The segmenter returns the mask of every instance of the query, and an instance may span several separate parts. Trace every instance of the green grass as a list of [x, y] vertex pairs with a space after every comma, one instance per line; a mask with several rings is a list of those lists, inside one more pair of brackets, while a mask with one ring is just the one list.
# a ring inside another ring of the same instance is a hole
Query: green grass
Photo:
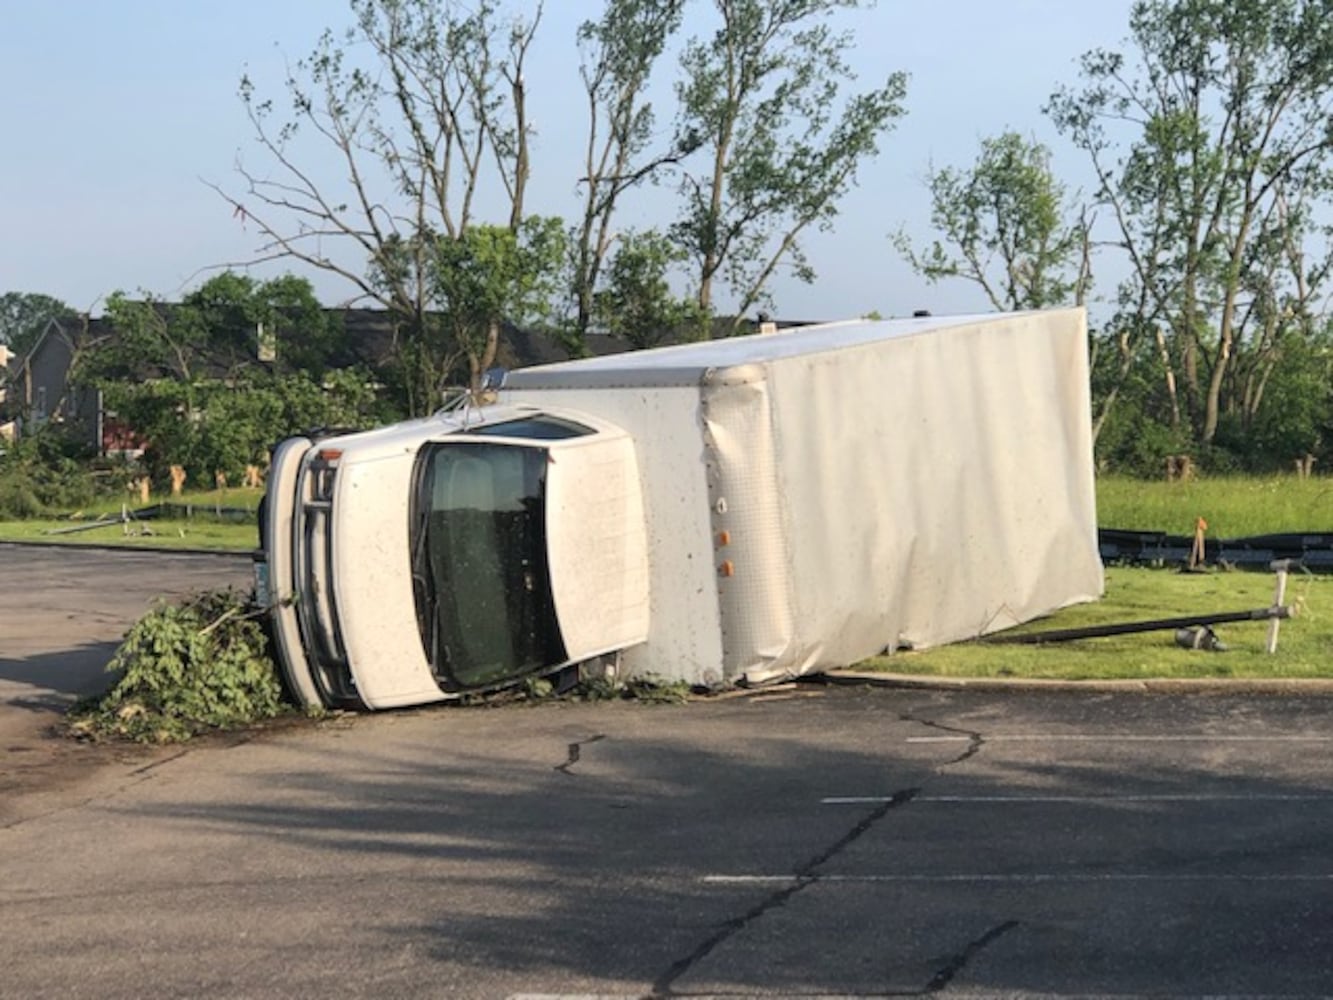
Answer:
[[1198, 478], [1187, 482], [1144, 481], [1120, 476], [1100, 476], [1097, 482], [1098, 522], [1100, 527], [1141, 530], [1157, 530], [1178, 535], [1193, 535], [1196, 517], [1206, 519], [1210, 538], [1227, 538], [1286, 531], [1333, 533], [1333, 480], [1320, 477], [1302, 480], [1294, 476]]
[[[1333, 576], [1292, 574], [1285, 603], [1298, 605], [1299, 615], [1281, 625], [1277, 655], [1263, 653], [1267, 622], [1248, 622], [1214, 626], [1229, 650], [1218, 654], [1176, 647], [1171, 630], [1036, 646], [966, 643], [872, 659], [861, 668], [930, 676], [1071, 679], [1211, 678], [1216, 677], [1276, 678], [1333, 677]], [[1298, 479], [1294, 476], [1201, 478], [1182, 483], [1153, 482], [1107, 475], [1097, 480], [1099, 526], [1192, 535], [1197, 516], [1207, 520], [1209, 537], [1228, 538], [1282, 531], [1333, 532], [1333, 481], [1325, 478]], [[1110, 567], [1104, 600], [1063, 610], [1016, 631], [1037, 631], [1268, 607], [1274, 598], [1274, 575], [1266, 572], [1220, 572], [1186, 575], [1169, 568]]]
[[51, 529], [70, 527], [71, 521], [26, 520], [22, 521], [0, 521], [0, 542], [32, 542], [56, 545], [92, 545], [150, 549], [160, 548], [201, 549], [216, 551], [249, 551], [257, 547], [257, 531], [256, 526], [212, 523], [200, 520], [157, 520], [127, 527], [113, 524], [76, 533], [56, 535], [49, 533]]
[[[1004, 677], [1078, 680], [1091, 679], [1210, 678], [1222, 677], [1285, 678], [1333, 677], [1333, 576], [1296, 573], [1289, 577], [1285, 603], [1297, 605], [1298, 615], [1280, 625], [1278, 652], [1273, 656], [1263, 652], [1268, 622], [1227, 623], [1213, 627], [1228, 649], [1224, 652], [1195, 651], [1176, 647], [1171, 630], [1039, 645], [1002, 645], [974, 642], [872, 658], [858, 668], [906, 674], [952, 677]], [[1192, 575], [1168, 569], [1111, 567], [1107, 571], [1106, 597], [1100, 602], [1072, 607], [1013, 631], [1030, 632], [1268, 607], [1274, 599], [1275, 576], [1269, 573], [1216, 571]]]
[[194, 508], [184, 516], [122, 523], [117, 522], [73, 532], [66, 529], [92, 524], [104, 517], [119, 518], [123, 503], [118, 499], [105, 499], [64, 517], [26, 520], [0, 520], [0, 541], [17, 541], [72, 545], [111, 545], [129, 548], [168, 548], [249, 551], [257, 546], [257, 528], [253, 520], [242, 523], [219, 520], [215, 513], [218, 507], [256, 511], [262, 490], [228, 489], [224, 491], [193, 491], [176, 498], [154, 496], [149, 503], [167, 502]]

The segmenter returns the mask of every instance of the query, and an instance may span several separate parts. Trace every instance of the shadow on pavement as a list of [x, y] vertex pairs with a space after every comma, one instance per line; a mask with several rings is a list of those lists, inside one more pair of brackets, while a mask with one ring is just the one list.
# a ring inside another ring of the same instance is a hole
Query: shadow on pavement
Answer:
[[[1258, 807], [1248, 798], [1299, 797], [1309, 790], [1244, 761], [1107, 761], [1096, 746], [1069, 744], [1068, 757], [1037, 760], [987, 744], [988, 723], [966, 722], [949, 706], [970, 704], [965, 696], [934, 697], [871, 722], [854, 701], [841, 695], [790, 706], [714, 705], [633, 712], [615, 706], [571, 716], [558, 708], [506, 711], [507, 724], [483, 729], [465, 712], [438, 711], [438, 730], [396, 733], [390, 718], [356, 720], [360, 733], [296, 748], [281, 768], [247, 776], [248, 800], [167, 802], [134, 806], [134, 815], [217, 832], [259, 834], [255, 842], [349, 879], [339, 891], [394, 903], [365, 934], [388, 954], [423, 943], [441, 966], [496, 970], [589, 985], [650, 984], [652, 995], [763, 990], [787, 993], [930, 994], [958, 981], [985, 991], [1198, 992], [1244, 993], [1315, 989], [1333, 939], [1333, 922], [1312, 926], [1305, 917], [1325, 888], [1282, 879], [1327, 867], [1329, 803]], [[1078, 800], [1029, 806], [986, 805], [993, 797], [1046, 788]], [[1190, 731], [1228, 722], [1221, 699], [1191, 713]], [[904, 730], [939, 740], [972, 729], [974, 742], [905, 745]], [[1264, 958], [1278, 953], [1308, 957], [1277, 973]], [[820, 803], [839, 794], [884, 797], [842, 806]], [[727, 722], [748, 716], [743, 743]], [[849, 713], [863, 715], [844, 739]], [[1150, 698], [1118, 701], [1149, 709]], [[1211, 792], [1218, 801], [1190, 806]]]
[[[64, 650], [45, 652], [26, 657], [0, 657], [0, 682], [11, 682], [62, 695], [79, 697], [103, 691], [110, 685], [111, 677], [105, 670], [118, 645], [115, 641], [87, 643]], [[23, 707], [23, 701], [46, 700], [42, 695], [30, 696], [22, 694], [4, 699], [5, 704]]]

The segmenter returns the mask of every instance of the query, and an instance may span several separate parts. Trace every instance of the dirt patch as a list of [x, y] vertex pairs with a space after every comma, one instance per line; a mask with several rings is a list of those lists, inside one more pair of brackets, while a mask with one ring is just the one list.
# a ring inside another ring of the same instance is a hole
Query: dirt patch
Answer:
[[344, 727], [355, 724], [359, 716], [337, 712], [316, 720], [295, 711], [242, 730], [206, 733], [183, 743], [143, 744], [111, 739], [89, 740], [68, 735], [63, 725], [63, 712], [45, 712], [16, 717], [13, 704], [0, 704], [0, 829], [110, 794], [143, 777], [161, 763], [200, 749], [226, 749], [294, 730]]
[[250, 581], [249, 556], [208, 556], [138, 552], [118, 552], [0, 544], [6, 572], [0, 578], [0, 604], [6, 611], [0, 643], [0, 828], [100, 793], [106, 781], [134, 773], [182, 750], [178, 747], [143, 747], [130, 744], [76, 742], [54, 733], [64, 714], [77, 698], [103, 690], [110, 681], [104, 670], [125, 630], [158, 600], [228, 585], [243, 587]]

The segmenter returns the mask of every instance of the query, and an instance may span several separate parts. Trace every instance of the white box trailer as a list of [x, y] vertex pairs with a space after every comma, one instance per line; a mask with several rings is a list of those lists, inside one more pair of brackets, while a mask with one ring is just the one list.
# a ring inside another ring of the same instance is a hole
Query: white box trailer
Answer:
[[905, 647], [920, 648], [980, 636], [1101, 595], [1104, 579], [1097, 545], [1085, 316], [1081, 309], [1042, 312], [838, 323], [538, 367], [509, 373], [496, 403], [360, 434], [285, 442], [275, 453], [264, 525], [264, 558], [282, 667], [300, 701], [380, 708], [442, 699], [613, 656], [626, 674], [715, 688], [796, 677]]

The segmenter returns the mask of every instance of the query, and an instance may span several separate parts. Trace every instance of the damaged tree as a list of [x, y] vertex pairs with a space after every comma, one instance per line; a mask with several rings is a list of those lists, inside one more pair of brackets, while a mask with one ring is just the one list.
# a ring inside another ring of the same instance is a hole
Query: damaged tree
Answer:
[[[572, 272], [573, 324], [568, 338], [575, 353], [581, 353], [587, 332], [598, 315], [598, 293], [614, 244], [627, 245], [613, 230], [613, 220], [622, 195], [639, 185], [653, 179], [694, 150], [694, 139], [683, 136], [656, 153], [648, 151], [653, 140], [656, 116], [645, 92], [657, 62], [681, 22], [685, 0], [608, 0], [601, 19], [581, 24], [578, 38], [583, 57], [579, 73], [587, 96], [589, 121], [581, 186], [583, 197], [582, 217], [573, 239]], [[644, 260], [631, 249], [624, 266]]]
[[[1131, 274], [1121, 291], [1121, 305], [1134, 319], [1123, 324], [1122, 356], [1163, 366], [1170, 426], [1187, 428], [1202, 445], [1212, 445], [1225, 418], [1246, 425], [1257, 417], [1276, 358], [1313, 335], [1312, 312], [1329, 275], [1328, 253], [1313, 254], [1306, 243], [1323, 229], [1311, 208], [1333, 180], [1333, 21], [1323, 0], [1138, 0], [1129, 21], [1134, 53], [1096, 50], [1082, 57], [1083, 88], [1057, 91], [1047, 109], [1059, 128], [1087, 153]], [[1123, 385], [1132, 365], [1123, 365], [1116, 386]]]
[[813, 281], [814, 270], [801, 252], [800, 239], [809, 229], [830, 226], [842, 198], [854, 183], [858, 167], [877, 153], [879, 140], [905, 111], [906, 75], [892, 72], [882, 87], [843, 99], [843, 87], [855, 78], [844, 58], [853, 42], [849, 34], [832, 32], [828, 22], [835, 10], [860, 6], [856, 0], [715, 0], [722, 24], [710, 39], [690, 41], [681, 60], [685, 79], [677, 87], [681, 107], [676, 142], [699, 150], [705, 161], [700, 169], [683, 171], [680, 187], [685, 203], [671, 233], [690, 255], [698, 307], [706, 314], [712, 311], [715, 285], [724, 280], [735, 297], [737, 322], [757, 303], [765, 301], [765, 288], [779, 266], [786, 264], [800, 280]]
[[[532, 18], [501, 25], [494, 0], [467, 5], [449, 0], [351, 0], [356, 23], [344, 36], [326, 30], [312, 54], [297, 64], [286, 80], [291, 116], [283, 121], [247, 76], [239, 91], [266, 161], [264, 170], [237, 163], [246, 190], [236, 195], [215, 186], [243, 222], [257, 227], [264, 241], [257, 260], [294, 259], [345, 279], [359, 296], [389, 311], [395, 319], [394, 365], [405, 407], [414, 415], [432, 410], [460, 360], [475, 374], [492, 362], [500, 315], [482, 317], [481, 304], [442, 297], [465, 284], [442, 272], [454, 262], [474, 256], [455, 247], [476, 223], [475, 206], [482, 187], [499, 186], [509, 207], [503, 225], [518, 243], [523, 240], [526, 188], [530, 171], [524, 62], [542, 14], [539, 4]], [[304, 160], [306, 137], [336, 155], [344, 182], [331, 181]], [[460, 340], [455, 334], [466, 317], [469, 333]], [[362, 51], [371, 54], [365, 65], [352, 61]]]

